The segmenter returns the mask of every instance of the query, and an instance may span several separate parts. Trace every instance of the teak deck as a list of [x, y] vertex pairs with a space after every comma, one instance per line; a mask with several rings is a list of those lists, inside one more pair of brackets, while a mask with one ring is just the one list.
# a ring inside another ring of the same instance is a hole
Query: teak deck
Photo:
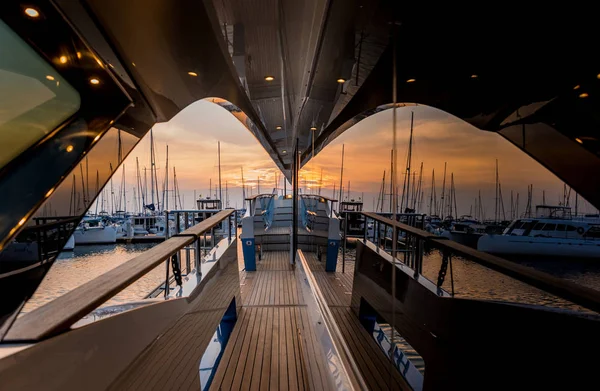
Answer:
[[[308, 315], [307, 307], [297, 280], [298, 276], [289, 264], [289, 251], [278, 252], [265, 252], [262, 260], [258, 262], [256, 272], [239, 272], [241, 288], [241, 307], [235, 326], [224, 351], [211, 384], [210, 390], [331, 390], [323, 358]], [[212, 300], [202, 300], [168, 330], [112, 385], [112, 389], [199, 389], [199, 360], [215, 330], [206, 326], [207, 322], [214, 325], [222, 315], [223, 311], [207, 310], [227, 305], [219, 302], [223, 287], [216, 284], [210, 287]], [[318, 261], [314, 253], [305, 253], [306, 258], [352, 354], [369, 389], [406, 389], [404, 381], [395, 370], [392, 374], [393, 384], [390, 388], [390, 363], [374, 340], [362, 326], [350, 307], [354, 262], [347, 262], [344, 274], [339, 264], [337, 273], [325, 273], [323, 263]]]
[[[317, 354], [312, 328], [308, 322], [306, 308], [293, 271], [289, 263], [289, 251], [277, 252], [265, 252], [262, 260], [257, 262], [257, 272], [240, 272], [241, 294], [244, 307], [241, 312], [211, 386], [211, 390], [292, 390], [307, 389], [318, 390], [330, 388], [323, 375], [322, 360]], [[395, 370], [392, 377], [394, 383], [390, 388], [390, 363], [374, 340], [363, 327], [356, 316], [350, 309], [354, 262], [347, 262], [343, 274], [341, 262], [336, 273], [325, 273], [324, 263], [319, 261], [314, 253], [305, 253], [306, 258], [358, 366], [369, 388], [375, 390], [406, 389], [406, 384]]]

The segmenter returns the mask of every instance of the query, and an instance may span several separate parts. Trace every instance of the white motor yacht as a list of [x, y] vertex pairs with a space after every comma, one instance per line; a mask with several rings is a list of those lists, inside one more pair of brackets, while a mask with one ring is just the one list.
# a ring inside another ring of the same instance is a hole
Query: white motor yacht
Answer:
[[584, 258], [591, 258], [600, 257], [600, 224], [594, 223], [584, 219], [572, 219], [569, 207], [541, 205], [536, 208], [536, 217], [516, 219], [504, 231], [501, 235], [486, 235], [481, 237], [477, 244], [477, 249], [485, 252], [499, 254], [567, 257]]

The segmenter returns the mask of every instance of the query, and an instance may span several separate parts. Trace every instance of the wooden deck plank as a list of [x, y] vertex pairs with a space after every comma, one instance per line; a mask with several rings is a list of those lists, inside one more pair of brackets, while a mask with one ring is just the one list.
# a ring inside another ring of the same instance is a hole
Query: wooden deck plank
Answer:
[[[256, 348], [256, 339], [255, 332], [259, 327], [261, 320], [260, 315], [258, 312], [258, 308], [251, 308], [250, 310], [251, 314], [250, 321], [247, 326], [248, 330], [245, 338], [242, 344], [241, 352], [236, 364], [236, 367], [231, 366], [231, 370], [227, 372], [232, 379], [231, 387], [225, 387], [229, 382], [223, 381], [224, 389], [239, 390], [242, 382], [243, 377], [246, 367], [254, 365], [252, 360], [250, 359], [254, 357], [254, 350], [250, 350]], [[228, 376], [226, 375], [225, 380], [228, 380]]]
[[260, 390], [269, 390], [269, 376], [271, 373], [271, 351], [273, 344], [273, 339], [266, 337], [273, 335], [273, 307], [267, 307], [266, 310], [267, 321], [264, 328], [264, 337], [263, 341], [264, 345], [261, 370], [259, 374], [255, 373], [251, 376], [253, 380], [252, 385], [253, 390], [257, 389], [255, 386], [254, 377], [259, 379]]
[[279, 367], [279, 389], [283, 390], [287, 390], [289, 385], [288, 377], [287, 364], [287, 347], [286, 340], [287, 336], [286, 331], [286, 325], [284, 313], [279, 307], [277, 313], [279, 321], [279, 361], [278, 359]]
[[278, 314], [278, 308], [273, 308], [273, 312], [272, 317], [273, 321], [272, 344], [271, 360], [270, 381], [270, 389], [277, 390], [279, 386], [279, 366], [280, 356], [279, 352], [280, 348], [280, 342], [279, 338], [280, 330], [280, 324]]

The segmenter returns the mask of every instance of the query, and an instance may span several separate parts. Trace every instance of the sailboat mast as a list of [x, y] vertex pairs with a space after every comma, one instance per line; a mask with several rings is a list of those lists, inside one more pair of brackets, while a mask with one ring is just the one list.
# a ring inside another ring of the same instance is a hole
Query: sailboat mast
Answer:
[[319, 186], [318, 195], [321, 195], [322, 184], [323, 178], [323, 169], [321, 166], [320, 178], [319, 182]]
[[341, 163], [340, 182], [339, 195], [338, 210], [339, 212], [340, 207], [341, 206], [339, 206], [342, 201], [343, 197], [342, 189], [343, 185], [343, 181], [344, 161], [344, 156], [345, 144], [343, 144], [342, 147], [342, 156]]
[[[177, 182], [175, 165], [173, 168], [173, 202], [175, 210], [178, 210], [177, 197], [178, 189]], [[179, 209], [183, 209], [181, 203], [179, 203]]]
[[444, 172], [443, 177], [442, 192], [440, 202], [440, 216], [443, 220], [444, 219], [445, 209], [445, 192], [446, 176], [447, 162], [445, 162], [444, 165]]
[[220, 141], [218, 141], [218, 165], [219, 185], [219, 199], [222, 203], [223, 202], [222, 193], [222, 184], [221, 179], [222, 181], [221, 174], [221, 158]]
[[411, 111], [411, 122], [410, 129], [409, 144], [407, 160], [407, 189], [406, 204], [408, 208], [410, 196], [410, 182], [411, 168], [412, 154], [413, 132], [414, 116], [414, 112]]
[[123, 164], [122, 167], [122, 178], [123, 198], [123, 209], [122, 209], [125, 215], [126, 209], [126, 179], [125, 164]]
[[155, 165], [154, 158], [154, 149], [153, 134], [153, 130], [151, 127], [150, 134], [150, 171], [151, 171], [150, 175], [151, 179], [151, 204], [152, 206], [155, 202], [154, 197], [154, 163]]
[[165, 210], [168, 210], [168, 197], [169, 187], [168, 185], [169, 181], [168, 177], [169, 171], [169, 163], [168, 145], [166, 145], [166, 160], [165, 181], [165, 186], [163, 198], [163, 206]]
[[246, 193], [244, 177], [243, 172], [243, 167], [241, 167], [241, 171], [242, 189], [242, 197], [243, 197], [242, 201], [242, 205], [243, 209], [245, 207]]
[[429, 214], [430, 216], [436, 214], [435, 207], [435, 203], [436, 201], [433, 195], [434, 195], [435, 191], [435, 168], [434, 168], [431, 173], [431, 192], [429, 196]]
[[499, 203], [499, 188], [498, 167], [498, 159], [496, 159], [495, 183], [495, 211], [494, 222], [497, 223], [499, 218], [499, 207], [498, 209]]
[[[390, 193], [389, 204], [389, 212], [392, 213], [393, 211], [393, 185], [394, 185], [392, 180], [390, 180], [390, 188], [389, 195]], [[394, 167], [393, 162], [394, 164], [393, 152], [393, 148], [390, 152], [390, 178], [394, 178]]]

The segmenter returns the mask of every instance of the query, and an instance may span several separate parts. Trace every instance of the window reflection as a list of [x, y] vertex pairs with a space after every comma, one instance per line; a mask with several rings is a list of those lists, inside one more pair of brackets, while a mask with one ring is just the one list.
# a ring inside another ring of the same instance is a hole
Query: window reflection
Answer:
[[25, 42], [6, 25], [0, 20], [0, 146], [0, 167], [4, 166], [14, 158], [41, 139], [80, 108], [80, 97], [78, 92], [73, 88], [42, 58]]

